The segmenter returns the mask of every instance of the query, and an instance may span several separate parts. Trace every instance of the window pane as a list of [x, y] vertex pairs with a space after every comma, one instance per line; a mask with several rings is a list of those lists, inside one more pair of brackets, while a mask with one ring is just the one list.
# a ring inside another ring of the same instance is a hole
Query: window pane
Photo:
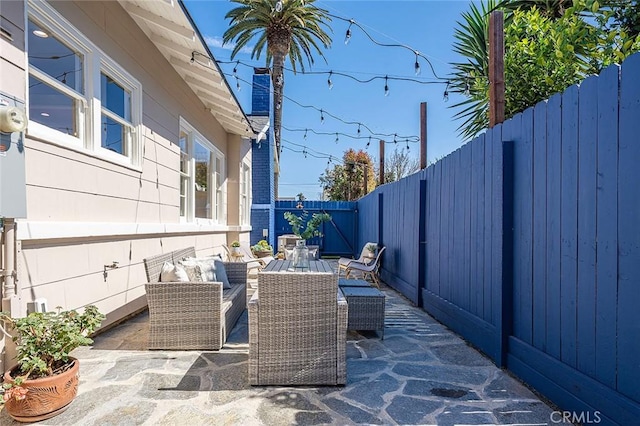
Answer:
[[80, 93], [84, 93], [83, 80], [83, 56], [68, 47], [55, 37], [48, 30], [29, 20], [28, 25], [28, 41], [29, 45], [28, 54], [29, 64], [48, 74], [48, 75]]
[[180, 150], [180, 172], [184, 173], [188, 173], [189, 160], [187, 144], [188, 142], [188, 135], [184, 132], [180, 131], [180, 137], [178, 143]]
[[102, 129], [101, 136], [101, 146], [106, 149], [123, 155], [127, 155], [126, 142], [126, 129], [124, 126], [103, 114], [101, 117], [101, 125]]
[[189, 177], [181, 176], [180, 181], [180, 217], [187, 217], [187, 197], [189, 181]]
[[195, 141], [194, 145], [195, 151], [194, 155], [195, 159], [195, 217], [200, 218], [211, 218], [211, 213], [210, 178], [211, 174], [210, 159], [210, 151]]
[[29, 119], [72, 136], [78, 137], [78, 122], [76, 101], [72, 98], [60, 92], [33, 76], [29, 76]]
[[116, 114], [127, 121], [131, 121], [131, 94], [111, 78], [103, 73], [101, 73], [101, 101], [103, 107]]
[[215, 194], [216, 218], [219, 222], [223, 220], [224, 217], [223, 212], [223, 199], [222, 186], [223, 182], [222, 177], [222, 164], [220, 158], [216, 157], [215, 160], [215, 180], [216, 188]]

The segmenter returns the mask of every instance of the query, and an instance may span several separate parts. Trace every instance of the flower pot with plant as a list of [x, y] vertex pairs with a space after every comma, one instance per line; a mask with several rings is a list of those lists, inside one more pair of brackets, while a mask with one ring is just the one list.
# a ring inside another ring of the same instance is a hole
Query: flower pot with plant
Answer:
[[17, 344], [17, 356], [18, 364], [5, 373], [0, 404], [6, 408], [9, 415], [17, 421], [32, 422], [47, 419], [64, 411], [76, 396], [78, 384], [79, 361], [70, 356], [70, 352], [77, 347], [94, 343], [88, 336], [97, 329], [105, 317], [98, 311], [97, 307], [92, 305], [85, 307], [83, 314], [73, 310], [42, 313], [32, 313], [23, 318], [13, 318], [5, 313], [0, 313], [0, 320], [4, 322], [7, 329], [4, 333], [13, 332], [12, 340]]
[[375, 244], [368, 244], [366, 247], [365, 255], [364, 257], [369, 261], [374, 260], [376, 256], [378, 248], [379, 247]]
[[[308, 212], [304, 209], [301, 214], [297, 215], [291, 212], [285, 212], [284, 216], [291, 226], [293, 234], [301, 238], [303, 247], [306, 243], [307, 240], [317, 236], [321, 238], [322, 234], [319, 229], [322, 223], [331, 220], [331, 216], [326, 213], [314, 213], [309, 220], [308, 218]], [[294, 258], [295, 260], [297, 257], [295, 251], [293, 252]], [[293, 250], [298, 250], [298, 245], [297, 247]]]
[[236, 240], [231, 243], [231, 251], [232, 255], [237, 256], [241, 256], [240, 243], [240, 242]]
[[260, 258], [273, 255], [273, 249], [271, 245], [265, 240], [260, 240], [256, 245], [252, 246], [252, 251], [255, 256], [259, 258]]

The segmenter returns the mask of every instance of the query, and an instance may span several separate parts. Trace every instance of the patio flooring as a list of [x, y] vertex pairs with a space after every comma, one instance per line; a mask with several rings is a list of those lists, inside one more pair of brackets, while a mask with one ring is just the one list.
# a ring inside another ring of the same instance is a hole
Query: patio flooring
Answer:
[[[553, 409], [516, 380], [495, 366], [485, 357], [465, 343], [462, 339], [390, 288], [382, 286], [386, 298], [385, 338], [381, 341], [374, 332], [349, 332], [347, 339], [347, 385], [343, 387], [250, 387], [247, 380], [248, 347], [247, 316], [245, 312], [222, 350], [218, 352], [176, 351], [146, 351], [148, 316], [145, 312], [96, 337], [94, 346], [77, 349], [73, 354], [81, 360], [79, 393], [76, 399], [65, 412], [39, 424], [58, 425], [313, 425], [385, 424], [487, 425], [492, 424], [547, 425]], [[19, 425], [4, 412], [0, 412], [0, 425]]]

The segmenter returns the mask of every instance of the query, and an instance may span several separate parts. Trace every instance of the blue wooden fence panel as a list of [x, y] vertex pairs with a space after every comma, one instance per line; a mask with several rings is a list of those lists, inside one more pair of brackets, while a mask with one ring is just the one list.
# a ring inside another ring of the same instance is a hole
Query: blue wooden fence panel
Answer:
[[618, 139], [618, 115], [619, 67], [613, 66], [604, 70], [598, 78], [598, 111], [597, 164], [596, 247], [597, 270], [596, 275], [597, 288], [596, 299], [595, 353], [596, 363], [596, 379], [610, 388], [616, 388], [617, 316], [618, 237]]
[[319, 237], [314, 237], [306, 242], [310, 245], [319, 245], [322, 255], [352, 256], [355, 250], [359, 253], [360, 248], [356, 247], [357, 243], [357, 202], [335, 201], [314, 201], [304, 200], [302, 209], [297, 208], [297, 201], [276, 201], [275, 212], [275, 231], [276, 241], [279, 236], [292, 233], [291, 227], [283, 214], [288, 211], [298, 215], [304, 211], [308, 211], [308, 219], [315, 213], [326, 212], [332, 216], [331, 222], [324, 222], [319, 229], [323, 235]]
[[[417, 284], [421, 283], [423, 308], [540, 391], [565, 410], [599, 412], [603, 424], [635, 424], [640, 416], [640, 308], [640, 191], [640, 149], [637, 126], [640, 116], [640, 54], [635, 54], [622, 65], [609, 67], [596, 77], [590, 77], [579, 86], [573, 86], [483, 134], [419, 174], [379, 188], [358, 202], [359, 222], [358, 240], [362, 243], [377, 234], [391, 250], [390, 258], [385, 260], [383, 276], [414, 301]], [[415, 258], [419, 250], [418, 229], [424, 229], [427, 242], [423, 260]], [[426, 181], [426, 194], [420, 206], [420, 179]], [[403, 269], [424, 270], [424, 277]], [[398, 226], [396, 217], [409, 226]]]
[[618, 295], [618, 343], [617, 356], [618, 373], [617, 387], [620, 392], [636, 401], [640, 401], [640, 308], [640, 191], [638, 187], [640, 174], [638, 164], [640, 157], [640, 146], [638, 134], [638, 124], [640, 117], [640, 53], [629, 58], [621, 66], [619, 124], [618, 189], [618, 242], [619, 246]]

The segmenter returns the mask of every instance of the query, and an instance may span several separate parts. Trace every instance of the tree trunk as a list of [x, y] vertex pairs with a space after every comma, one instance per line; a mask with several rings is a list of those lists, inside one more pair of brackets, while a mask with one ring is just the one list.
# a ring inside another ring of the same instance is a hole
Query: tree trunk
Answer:
[[[282, 116], [283, 102], [284, 78], [284, 62], [285, 56], [275, 52], [273, 59], [272, 86], [273, 84], [273, 110], [274, 116], [273, 131], [275, 144], [275, 151], [278, 167], [279, 168], [281, 150], [282, 152], [281, 141]], [[274, 188], [275, 198], [278, 198], [279, 169], [274, 172]]]

